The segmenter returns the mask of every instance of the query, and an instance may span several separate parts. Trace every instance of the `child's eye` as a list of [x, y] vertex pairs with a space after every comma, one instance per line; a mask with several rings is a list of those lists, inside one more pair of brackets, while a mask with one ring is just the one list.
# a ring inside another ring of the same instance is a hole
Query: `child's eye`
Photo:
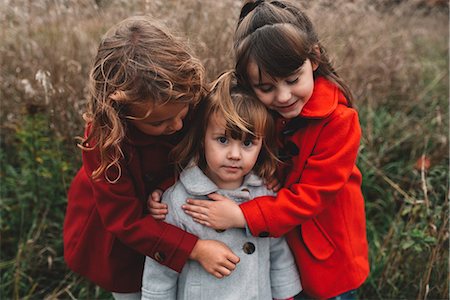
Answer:
[[253, 145], [253, 141], [249, 139], [248, 139], [246, 140], [245, 140], [242, 142], [243, 146], [247, 148], [252, 146]]
[[261, 92], [266, 93], [272, 92], [271, 91], [275, 88], [271, 85], [262, 85], [264, 86], [259, 86], [258, 88]]
[[220, 137], [218, 137], [217, 140], [220, 144], [227, 144], [228, 140], [226, 137], [222, 136]]
[[148, 125], [155, 127], [161, 126], [161, 125], [165, 122], [162, 121], [158, 122], [148, 123]]
[[286, 83], [290, 85], [296, 84], [298, 82], [299, 78], [300, 77], [296, 77], [295, 79], [290, 80], [286, 80]]

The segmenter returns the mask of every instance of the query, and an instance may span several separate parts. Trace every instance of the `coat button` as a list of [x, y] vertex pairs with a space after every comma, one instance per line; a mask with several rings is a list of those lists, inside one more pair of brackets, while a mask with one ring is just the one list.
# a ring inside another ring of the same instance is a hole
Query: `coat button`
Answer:
[[269, 236], [269, 232], [264, 231], [258, 234], [260, 235], [257, 236], [262, 237], [268, 237]]
[[156, 252], [154, 256], [154, 259], [160, 263], [164, 261], [165, 257], [165, 254], [161, 252]]
[[249, 254], [251, 254], [255, 252], [255, 246], [254, 244], [250, 242], [246, 242], [243, 246], [243, 249], [244, 253]]

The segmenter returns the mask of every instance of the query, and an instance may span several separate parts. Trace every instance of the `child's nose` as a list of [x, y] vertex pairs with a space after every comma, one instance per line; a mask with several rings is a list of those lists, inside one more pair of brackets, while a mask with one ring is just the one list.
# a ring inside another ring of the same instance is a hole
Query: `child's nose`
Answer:
[[237, 143], [232, 143], [229, 148], [228, 157], [230, 159], [236, 160], [240, 159], [241, 156], [240, 147]]
[[280, 86], [282, 87], [279, 87], [277, 95], [277, 102], [282, 103], [288, 102], [290, 100], [291, 96], [291, 91], [289, 87], [285, 86]]
[[173, 130], [178, 131], [182, 129], [183, 125], [183, 121], [182, 119], [177, 117], [178, 118], [174, 118], [170, 125], [170, 126]]

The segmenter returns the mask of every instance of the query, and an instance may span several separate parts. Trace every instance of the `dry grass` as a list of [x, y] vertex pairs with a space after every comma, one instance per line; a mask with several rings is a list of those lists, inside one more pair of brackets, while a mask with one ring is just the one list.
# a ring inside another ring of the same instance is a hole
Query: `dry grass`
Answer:
[[[449, 88], [448, 79], [448, 5], [446, 1], [428, 0], [395, 1], [381, 0], [373, 1], [363, 0], [341, 1], [320, 0], [316, 1], [299, 1], [313, 21], [341, 76], [347, 80], [355, 93], [364, 133], [359, 164], [364, 174], [364, 191], [367, 205], [368, 233], [371, 249], [371, 276], [359, 293], [362, 298], [448, 299], [448, 98]], [[29, 239], [10, 223], [10, 214], [15, 212], [13, 191], [22, 185], [5, 177], [12, 170], [19, 171], [24, 168], [15, 152], [21, 147], [19, 141], [27, 141], [26, 132], [18, 133], [27, 119], [37, 113], [48, 117], [50, 138], [61, 140], [61, 148], [55, 149], [61, 157], [69, 157], [64, 163], [74, 170], [79, 164], [79, 155], [72, 138], [82, 133], [81, 114], [85, 108], [87, 96], [86, 82], [90, 63], [102, 34], [112, 25], [126, 17], [136, 14], [150, 14], [166, 23], [175, 33], [188, 39], [196, 54], [204, 63], [210, 79], [233, 65], [231, 42], [241, 0], [208, 1], [194, 0], [149, 0], [143, 1], [107, 0], [0, 0], [0, 63], [1, 137], [2, 221], [1, 284], [0, 295], [6, 298], [99, 298], [109, 296], [72, 274], [64, 266], [59, 232], [64, 211], [60, 206], [53, 206], [53, 199], [46, 196], [35, 200], [46, 205], [31, 207], [33, 222], [30, 228], [25, 227], [27, 212], [22, 210], [21, 229]], [[63, 178], [63, 183], [54, 183], [63, 187], [62, 198], [69, 178]], [[429, 166], [416, 164], [421, 157], [425, 158]]]

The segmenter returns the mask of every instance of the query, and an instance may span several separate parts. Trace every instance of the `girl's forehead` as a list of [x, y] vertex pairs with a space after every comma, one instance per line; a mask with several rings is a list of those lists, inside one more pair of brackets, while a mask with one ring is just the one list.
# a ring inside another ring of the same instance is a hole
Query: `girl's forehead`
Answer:
[[273, 75], [255, 62], [255, 61], [251, 59], [248, 64], [247, 67], [247, 73], [249, 78], [251, 82], [255, 84], [267, 81], [276, 82], [285, 78], [293, 75], [297, 73], [301, 70], [308, 59], [306, 59], [304, 63], [297, 68], [293, 70], [286, 70], [285, 74], [281, 75]]
[[220, 128], [225, 128], [226, 126], [226, 121], [222, 113], [217, 111], [210, 114], [210, 115], [208, 119], [208, 126], [212, 126]]
[[260, 83], [264, 81], [273, 81], [274, 78], [267, 74], [267, 72], [262, 69], [254, 60], [250, 60], [247, 66], [247, 71], [249, 80], [250, 79], [251, 84], [256, 84]]

